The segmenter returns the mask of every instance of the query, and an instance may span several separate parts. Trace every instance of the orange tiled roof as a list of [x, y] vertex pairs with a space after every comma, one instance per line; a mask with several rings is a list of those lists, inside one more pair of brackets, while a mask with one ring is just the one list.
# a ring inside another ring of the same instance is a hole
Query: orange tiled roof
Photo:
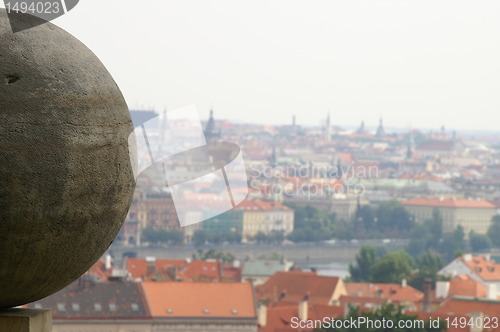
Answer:
[[141, 279], [144, 281], [173, 281], [177, 280], [186, 281], [220, 281], [221, 277], [221, 269], [220, 262], [216, 261], [182, 260], [156, 259], [154, 262], [148, 262], [144, 259], [130, 258], [127, 261], [127, 269], [133, 279]]
[[[259, 327], [259, 332], [289, 332], [296, 331], [298, 330], [291, 327], [291, 321], [293, 317], [297, 317], [299, 316], [297, 303], [292, 305], [288, 304], [286, 306], [282, 305], [275, 307], [271, 307], [267, 309], [267, 319], [266, 326]], [[338, 318], [344, 316], [344, 308], [340, 306], [333, 306], [318, 304], [308, 304], [308, 320], [322, 320], [326, 317]], [[313, 331], [311, 330], [299, 330], [302, 331]]]
[[466, 296], [479, 298], [483, 298], [487, 296], [487, 288], [483, 285], [470, 277], [471, 276], [465, 275], [458, 275], [450, 280], [450, 285], [449, 294], [453, 296]]
[[493, 204], [487, 201], [483, 200], [467, 200], [463, 199], [441, 198], [415, 198], [409, 200], [402, 203], [403, 205], [422, 206], [442, 207], [461, 208], [496, 208]]
[[481, 256], [475, 256], [467, 262], [463, 256], [459, 259], [485, 281], [493, 281], [500, 280], [500, 264], [495, 263], [494, 261], [490, 261]]
[[[468, 298], [452, 298], [443, 303], [443, 305], [436, 310], [434, 314], [439, 314], [451, 316], [466, 316], [472, 313], [481, 313], [485, 316], [494, 317], [498, 317], [498, 313], [500, 312], [500, 301], [490, 300], [483, 300]], [[500, 331], [500, 327], [496, 329], [486, 329], [482, 331]]]
[[236, 267], [232, 264], [224, 264], [223, 267], [223, 277], [224, 281], [228, 281], [230, 280], [235, 282], [239, 282], [241, 281], [242, 273], [242, 266]]
[[100, 259], [84, 274], [87, 276], [93, 276], [98, 278], [102, 281], [107, 281], [110, 276], [112, 275], [112, 270], [115, 268], [113, 267], [110, 268], [112, 269], [106, 270], [105, 265], [105, 259]]
[[298, 303], [307, 298], [310, 303], [328, 304], [339, 283], [339, 277], [318, 276], [315, 272], [289, 271], [279, 271], [273, 275], [263, 284], [256, 287], [256, 295], [259, 300], [264, 300], [269, 299], [273, 300], [276, 298], [281, 302]]
[[404, 301], [417, 302], [423, 298], [423, 293], [420, 291], [408, 285], [404, 287], [400, 284], [367, 283], [362, 283], [350, 282], [345, 284], [346, 289], [349, 296], [355, 296], [371, 298], [377, 298], [390, 299], [393, 303], [406, 302]]
[[145, 282], [141, 284], [150, 310], [151, 317], [161, 317], [165, 318], [172, 317], [188, 317], [251, 318], [256, 317], [255, 302], [253, 294], [252, 285], [248, 283], [183, 283], [161, 282]]

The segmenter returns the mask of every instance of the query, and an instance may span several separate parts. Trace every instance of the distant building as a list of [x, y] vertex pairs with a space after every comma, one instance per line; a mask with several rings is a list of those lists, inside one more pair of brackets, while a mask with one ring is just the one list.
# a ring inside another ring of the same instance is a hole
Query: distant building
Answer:
[[326, 142], [330, 142], [332, 138], [332, 127], [330, 121], [330, 114], [328, 113], [326, 120], [325, 127], [324, 125], [323, 131], [324, 141]]
[[[472, 256], [470, 253], [457, 258], [441, 269], [438, 273], [438, 275], [449, 277], [454, 277], [460, 275], [466, 275], [485, 286], [488, 297], [496, 298], [499, 293], [500, 295], [500, 264], [490, 260], [488, 256]], [[494, 293], [494, 297], [490, 295]]]
[[289, 271], [287, 272], [277, 272], [263, 284], [256, 287], [256, 296], [261, 301], [267, 301], [285, 303], [292, 303], [297, 304], [305, 300], [310, 303], [328, 305], [334, 305], [339, 304], [340, 297], [348, 294], [344, 283], [342, 279], [338, 277], [320, 276], [315, 272]]
[[445, 155], [455, 155], [463, 153], [464, 148], [462, 144], [456, 141], [446, 140], [429, 140], [423, 142], [416, 147], [416, 151], [421, 155], [425, 157], [437, 157]]
[[404, 279], [401, 284], [366, 283], [358, 282], [353, 282], [345, 283], [346, 290], [348, 295], [340, 299], [341, 304], [348, 309], [348, 305], [355, 306], [361, 304], [365, 307], [362, 309], [373, 309], [383, 303], [381, 303], [380, 299], [384, 299], [384, 304], [386, 300], [396, 305], [400, 305], [409, 310], [418, 310], [418, 304], [423, 300], [424, 294], [420, 291], [408, 285]]
[[141, 229], [148, 227], [156, 229], [164, 229], [169, 230], [177, 228], [179, 225], [178, 217], [176, 212], [175, 207], [171, 194], [168, 192], [149, 192], [143, 194], [140, 198], [134, 199], [130, 210], [133, 214], [129, 214], [132, 220], [138, 220]]
[[313, 321], [318, 320], [322, 321], [326, 317], [330, 319], [335, 318], [341, 319], [344, 315], [344, 308], [340, 306], [333, 306], [321, 304], [310, 303], [306, 300], [305, 300], [297, 304], [293, 304], [270, 303], [269, 306], [261, 305], [258, 310], [259, 332], [294, 332], [298, 331], [305, 332], [313, 332], [315, 329], [304, 328], [297, 329], [293, 324], [297, 324], [297, 319], [305, 321]]
[[145, 259], [128, 258], [126, 262], [126, 268], [133, 280], [138, 281], [172, 281], [195, 282], [218, 282], [222, 280], [223, 276], [222, 264], [218, 261], [209, 261], [193, 260], [189, 258], [184, 260], [172, 259], [157, 259], [154, 257], [149, 257]]
[[435, 208], [439, 211], [443, 220], [443, 231], [447, 233], [453, 232], [458, 226], [462, 226], [467, 237], [472, 230], [476, 233], [485, 234], [492, 222], [492, 218], [496, 213], [496, 209], [494, 205], [488, 201], [482, 200], [454, 199], [450, 198], [413, 198], [402, 203], [409, 213], [415, 216], [417, 222], [423, 222], [428, 219], [432, 218]]
[[210, 115], [205, 127], [204, 134], [205, 134], [205, 138], [208, 144], [213, 144], [219, 141], [221, 136], [221, 131], [217, 130], [215, 121], [214, 117], [214, 113], [213, 110], [210, 110]]
[[246, 282], [250, 282], [255, 285], [259, 285], [264, 283], [272, 276], [277, 272], [288, 271], [292, 268], [293, 264], [294, 263], [287, 261], [285, 257], [284, 259], [277, 260], [279, 259], [258, 259], [245, 261], [243, 266], [242, 275], [242, 280]]
[[384, 119], [380, 118], [379, 125], [376, 132], [376, 137], [381, 137], [385, 136], [385, 132], [383, 124], [383, 120]]
[[53, 312], [53, 332], [79, 331], [86, 332], [101, 332], [105, 331], [128, 332], [175, 332], [179, 331], [202, 332], [218, 332], [222, 331], [243, 332], [256, 332], [257, 327], [256, 305], [251, 283], [197, 283], [151, 282], [138, 283], [128, 282], [84, 282], [80, 280], [51, 296], [27, 305], [28, 308], [50, 308]]
[[148, 304], [153, 321], [153, 331], [170, 332], [186, 331], [195, 332], [218, 332], [222, 331], [241, 332], [255, 332], [257, 328], [256, 304], [251, 283], [182, 283], [160, 282], [147, 282], [142, 284], [142, 289]]
[[133, 282], [91, 282], [80, 279], [67, 287], [48, 297], [27, 305], [28, 308], [40, 308], [53, 309], [53, 332], [80, 331], [90, 332], [117, 331], [151, 332], [152, 319], [146, 301], [142, 295], [141, 285]]
[[233, 210], [241, 214], [242, 226], [242, 236], [244, 243], [252, 237], [261, 232], [267, 235], [273, 232], [280, 232], [287, 235], [293, 231], [294, 225], [294, 210], [291, 208], [276, 202], [245, 200]]

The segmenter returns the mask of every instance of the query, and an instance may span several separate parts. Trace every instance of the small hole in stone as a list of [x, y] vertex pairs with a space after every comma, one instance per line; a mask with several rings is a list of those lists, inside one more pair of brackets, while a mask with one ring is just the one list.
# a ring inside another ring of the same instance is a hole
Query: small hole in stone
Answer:
[[7, 75], [5, 78], [5, 83], [6, 85], [10, 85], [16, 83], [20, 78], [19, 76], [15, 75]]

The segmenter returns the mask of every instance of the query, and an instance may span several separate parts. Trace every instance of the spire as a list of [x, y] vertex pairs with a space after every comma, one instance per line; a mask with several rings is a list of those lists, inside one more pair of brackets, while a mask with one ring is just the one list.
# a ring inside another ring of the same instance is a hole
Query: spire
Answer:
[[410, 131], [408, 140], [407, 144], [407, 148], [406, 157], [408, 159], [412, 159], [413, 157], [413, 152], [414, 142], [413, 133], [414, 132]]
[[323, 134], [324, 134], [324, 140], [327, 142], [331, 141], [332, 132], [331, 127], [330, 118], [330, 114], [328, 111], [327, 115], [326, 122]]
[[377, 129], [376, 136], [379, 137], [385, 136], [385, 133], [383, 125], [383, 120], [381, 116], [379, 123], [379, 125]]
[[211, 109], [210, 112], [209, 120], [207, 122], [204, 133], [206, 139], [208, 143], [213, 142], [215, 139], [220, 137], [220, 132], [217, 132], [216, 129], [213, 109]]
[[364, 134], [365, 132], [365, 123], [363, 119], [361, 123], [361, 124], [356, 133], [359, 134]]

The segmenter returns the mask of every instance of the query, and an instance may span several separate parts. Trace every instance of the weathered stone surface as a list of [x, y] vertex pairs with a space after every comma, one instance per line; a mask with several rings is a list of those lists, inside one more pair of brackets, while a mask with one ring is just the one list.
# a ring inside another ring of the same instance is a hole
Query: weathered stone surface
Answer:
[[[34, 301], [54, 293], [79, 277], [103, 254], [115, 237], [126, 215], [135, 186], [129, 156], [127, 138], [133, 129], [127, 106], [115, 82], [102, 64], [93, 53], [74, 37], [52, 24], [48, 23], [13, 34], [5, 10], [0, 9], [0, 308], [6, 308]], [[39, 19], [29, 15], [18, 14], [15, 24], [32, 26]]]

